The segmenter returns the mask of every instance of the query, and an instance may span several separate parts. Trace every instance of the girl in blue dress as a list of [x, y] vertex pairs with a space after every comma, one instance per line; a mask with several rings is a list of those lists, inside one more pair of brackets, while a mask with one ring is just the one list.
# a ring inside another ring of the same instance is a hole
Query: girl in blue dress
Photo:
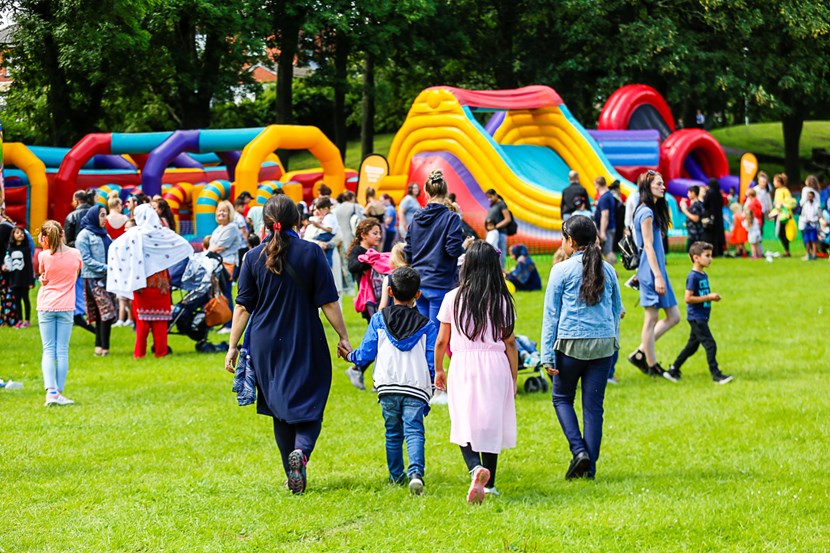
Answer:
[[[638, 177], [638, 186], [640, 201], [633, 218], [633, 224], [636, 244], [641, 250], [637, 276], [639, 280], [640, 303], [645, 309], [645, 313], [640, 345], [637, 350], [628, 356], [628, 360], [647, 375], [660, 376], [664, 371], [657, 360], [655, 345], [657, 340], [680, 321], [678, 305], [666, 271], [666, 261], [663, 240], [671, 221], [667, 203], [665, 199], [666, 188], [661, 174], [650, 169]], [[666, 316], [663, 320], [659, 318], [660, 309], [664, 310]]]
[[339, 337], [338, 356], [345, 356], [351, 348], [338, 301], [339, 297], [325, 256], [318, 245], [300, 239], [296, 232], [299, 212], [292, 200], [283, 194], [269, 199], [263, 209], [265, 227], [271, 234], [263, 243], [246, 254], [242, 264], [225, 368], [233, 374], [238, 354], [238, 345], [244, 330], [248, 327], [251, 363], [256, 376], [257, 413], [272, 417], [276, 442], [280, 451], [289, 489], [297, 495], [306, 490], [306, 465], [319, 436], [332, 378], [332, 365], [324, 330], [318, 311], [319, 307]]

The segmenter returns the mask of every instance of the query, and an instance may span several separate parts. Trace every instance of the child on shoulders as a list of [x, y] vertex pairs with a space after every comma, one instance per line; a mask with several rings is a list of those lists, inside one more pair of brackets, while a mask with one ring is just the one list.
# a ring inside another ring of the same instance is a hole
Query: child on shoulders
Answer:
[[685, 301], [687, 305], [687, 319], [691, 328], [689, 339], [686, 345], [668, 371], [664, 372], [663, 376], [673, 382], [678, 382], [681, 378], [681, 368], [684, 362], [697, 351], [701, 344], [705, 349], [710, 372], [715, 383], [720, 384], [726, 384], [732, 381], [733, 377], [722, 373], [719, 368], [716, 357], [717, 347], [715, 340], [709, 328], [709, 321], [711, 310], [711, 302], [718, 302], [722, 299], [719, 294], [711, 292], [708, 276], [705, 271], [711, 264], [712, 260], [713, 245], [706, 242], [699, 241], [692, 244], [689, 251], [689, 255], [693, 263], [693, 267], [688, 276], [686, 282]]
[[[413, 306], [420, 295], [420, 275], [411, 267], [400, 267], [390, 275], [388, 292], [395, 303], [373, 315], [360, 347], [347, 354], [347, 360], [357, 366], [366, 366], [375, 360], [374, 381], [386, 428], [386, 451], [390, 483], [404, 483], [408, 476], [410, 492], [415, 495], [423, 494], [425, 465], [424, 454], [425, 433], [423, 420], [429, 410], [429, 400], [432, 394], [434, 371], [433, 365], [437, 328], [428, 318], [420, 314]], [[404, 472], [402, 449], [405, 440], [409, 462], [408, 470]]]

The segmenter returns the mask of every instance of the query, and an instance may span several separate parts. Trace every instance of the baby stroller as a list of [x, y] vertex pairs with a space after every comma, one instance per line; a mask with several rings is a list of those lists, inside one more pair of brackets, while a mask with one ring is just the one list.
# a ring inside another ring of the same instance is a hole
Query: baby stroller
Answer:
[[518, 372], [519, 376], [526, 376], [523, 387], [526, 393], [547, 392], [549, 388], [549, 381], [547, 376], [542, 367], [540, 355], [536, 347], [536, 343], [532, 341], [525, 335], [515, 335], [519, 355]]
[[212, 251], [194, 254], [182, 264], [184, 268], [179, 277], [176, 270], [171, 270], [171, 284], [179, 288], [183, 294], [180, 301], [173, 306], [172, 318], [169, 324], [168, 332], [187, 336], [196, 342], [195, 350], [202, 353], [227, 352], [228, 343], [213, 344], [208, 341], [209, 328], [206, 323], [204, 307], [213, 296], [215, 290], [223, 290], [227, 281], [227, 274], [220, 256]]

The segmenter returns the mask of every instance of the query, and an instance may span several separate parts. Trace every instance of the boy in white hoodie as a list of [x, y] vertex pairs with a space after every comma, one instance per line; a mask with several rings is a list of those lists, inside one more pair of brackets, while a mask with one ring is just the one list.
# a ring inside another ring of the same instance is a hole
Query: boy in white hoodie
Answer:
[[[386, 451], [390, 482], [404, 484], [408, 476], [410, 493], [421, 495], [424, 489], [424, 452], [425, 434], [423, 420], [429, 410], [429, 400], [432, 394], [434, 374], [434, 346], [437, 336], [437, 326], [413, 307], [420, 294], [420, 275], [411, 267], [400, 267], [390, 275], [388, 291], [395, 303], [373, 315], [360, 347], [348, 354], [347, 360], [357, 366], [365, 366], [375, 361], [374, 384], [377, 389], [386, 428]], [[404, 440], [409, 458], [409, 465], [405, 474], [402, 450]]]

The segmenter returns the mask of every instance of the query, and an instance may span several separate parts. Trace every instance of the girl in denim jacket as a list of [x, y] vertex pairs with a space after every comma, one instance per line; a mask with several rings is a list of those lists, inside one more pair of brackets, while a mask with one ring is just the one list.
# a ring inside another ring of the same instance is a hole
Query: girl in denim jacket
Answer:
[[[612, 266], [603, 260], [597, 241], [597, 229], [592, 220], [586, 216], [574, 215], [564, 222], [562, 227], [563, 247], [570, 258], [552, 267], [545, 297], [542, 336], [542, 362], [548, 374], [553, 377], [553, 403], [562, 429], [569, 443], [572, 456], [565, 478], [594, 478], [602, 435], [604, 393], [615, 353], [619, 350], [620, 320], [623, 310], [617, 277]], [[574, 401], [577, 383], [582, 380], [583, 424], [584, 433], [581, 432], [574, 408]]]

